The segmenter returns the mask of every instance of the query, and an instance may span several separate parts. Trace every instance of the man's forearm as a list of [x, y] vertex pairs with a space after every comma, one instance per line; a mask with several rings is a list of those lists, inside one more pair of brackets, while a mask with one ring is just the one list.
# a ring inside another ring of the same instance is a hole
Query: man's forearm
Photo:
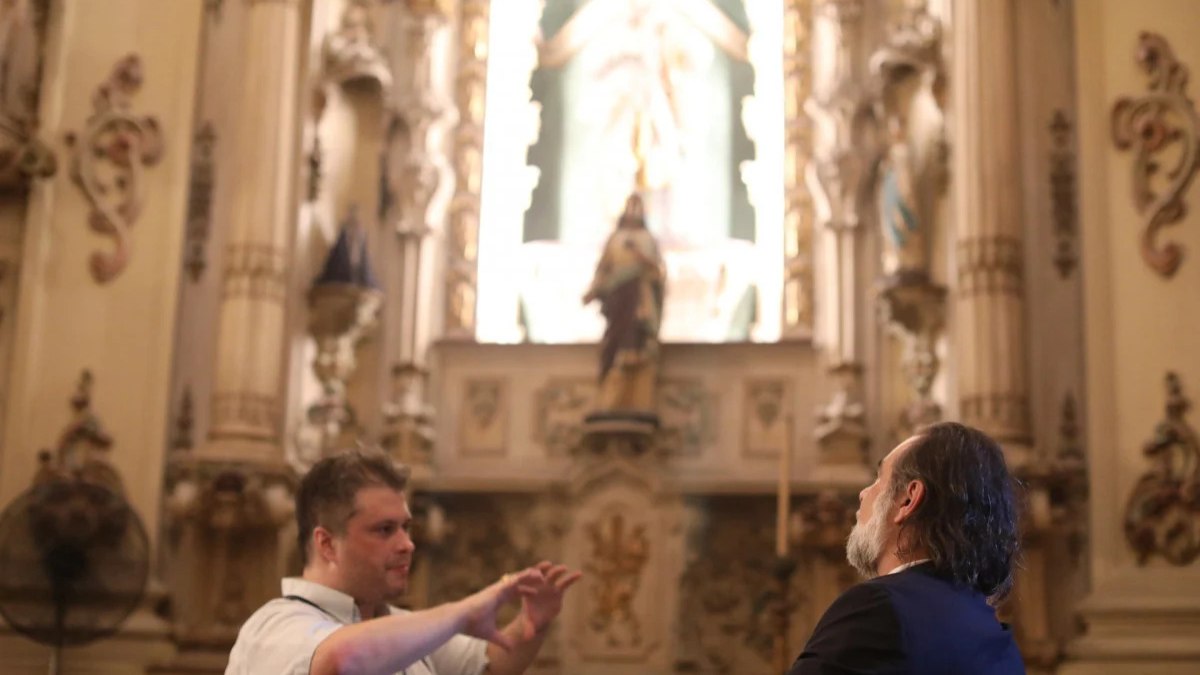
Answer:
[[487, 671], [488, 675], [521, 675], [532, 663], [540, 649], [549, 626], [534, 632], [532, 637], [527, 637], [526, 619], [520, 614], [504, 628], [503, 632], [515, 647], [507, 652], [496, 644], [488, 644], [487, 651], [489, 665]]
[[397, 672], [426, 656], [463, 628], [465, 612], [461, 601], [407, 614], [387, 616], [339, 628], [319, 644], [314, 654], [310, 669], [311, 675], [349, 675]]

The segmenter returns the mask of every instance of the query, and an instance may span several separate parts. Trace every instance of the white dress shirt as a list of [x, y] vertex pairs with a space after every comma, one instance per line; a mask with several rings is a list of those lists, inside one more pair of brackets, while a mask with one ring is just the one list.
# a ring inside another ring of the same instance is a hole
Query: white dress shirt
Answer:
[[[300, 578], [284, 578], [282, 582], [282, 598], [271, 600], [252, 615], [243, 625], [230, 655], [225, 675], [308, 675], [313, 655], [320, 642], [339, 628], [362, 620], [357, 606], [352, 597], [328, 587]], [[456, 634], [431, 654], [403, 670], [399, 675], [481, 675], [488, 663], [485, 641]], [[406, 614], [406, 610], [388, 606], [392, 614]]]

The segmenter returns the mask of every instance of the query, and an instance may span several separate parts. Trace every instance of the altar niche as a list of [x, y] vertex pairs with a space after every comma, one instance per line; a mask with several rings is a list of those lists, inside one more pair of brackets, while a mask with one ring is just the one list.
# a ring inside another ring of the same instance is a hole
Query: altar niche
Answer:
[[779, 338], [784, 270], [783, 203], [784, 128], [782, 31], [783, 3], [718, 0], [684, 3], [655, 0], [590, 1], [586, 0], [527, 0], [490, 17], [479, 237], [477, 339], [484, 342], [574, 343], [599, 340], [605, 323], [597, 310], [580, 305], [606, 240], [631, 191], [644, 199], [647, 225], [660, 244], [667, 272], [661, 339], [670, 342], [774, 341]]

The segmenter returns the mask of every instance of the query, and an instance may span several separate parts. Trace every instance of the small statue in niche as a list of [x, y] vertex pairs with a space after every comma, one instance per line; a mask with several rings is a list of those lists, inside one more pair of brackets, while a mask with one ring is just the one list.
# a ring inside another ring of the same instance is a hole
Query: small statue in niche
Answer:
[[598, 299], [607, 325], [601, 343], [599, 387], [596, 411], [587, 417], [588, 423], [619, 431], [648, 432], [657, 427], [658, 418], [653, 408], [659, 353], [658, 337], [664, 298], [665, 266], [657, 244], [646, 225], [642, 198], [635, 193], [629, 196], [615, 229], [606, 242], [592, 282], [582, 301], [586, 304]]
[[879, 193], [880, 215], [885, 244], [882, 259], [884, 273], [889, 277], [908, 274], [927, 274], [929, 267], [927, 232], [930, 223], [922, 223], [917, 200], [908, 142], [898, 121], [892, 118], [888, 125], [889, 145], [880, 168], [880, 189]]

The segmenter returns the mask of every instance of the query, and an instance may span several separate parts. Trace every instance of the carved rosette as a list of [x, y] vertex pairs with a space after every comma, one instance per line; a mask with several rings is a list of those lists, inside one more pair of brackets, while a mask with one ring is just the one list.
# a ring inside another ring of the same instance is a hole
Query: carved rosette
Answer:
[[805, 178], [809, 170], [809, 151], [812, 145], [812, 123], [802, 110], [811, 93], [811, 42], [812, 0], [786, 0], [784, 11], [784, 74], [785, 112], [784, 189], [785, 193], [784, 216], [784, 288], [783, 333], [786, 337], [811, 335], [814, 315], [813, 294], [814, 279], [813, 264], [813, 203]]
[[1166, 375], [1167, 398], [1166, 419], [1158, 423], [1151, 438], [1143, 445], [1143, 454], [1154, 464], [1135, 485], [1126, 508], [1124, 527], [1127, 541], [1137, 556], [1139, 564], [1145, 564], [1156, 554], [1176, 566], [1190, 565], [1200, 556], [1200, 442], [1195, 431], [1184, 418], [1192, 404], [1183, 394], [1180, 380], [1174, 372]]
[[1162, 245], [1156, 242], [1161, 229], [1182, 219], [1186, 210], [1182, 198], [1200, 163], [1200, 118], [1185, 91], [1189, 69], [1177, 60], [1171, 48], [1161, 35], [1145, 32], [1139, 36], [1136, 59], [1149, 78], [1149, 92], [1137, 98], [1121, 97], [1112, 109], [1112, 136], [1117, 149], [1135, 151], [1131, 175], [1135, 207], [1143, 219], [1140, 247], [1143, 260], [1158, 274], [1170, 278], [1182, 263], [1183, 249], [1173, 241]]
[[92, 207], [88, 222], [92, 229], [114, 240], [115, 248], [111, 253], [95, 252], [90, 258], [90, 269], [97, 283], [107, 283], [120, 274], [129, 262], [132, 246], [131, 231], [142, 210], [145, 194], [144, 168], [158, 163], [163, 153], [163, 137], [157, 118], [132, 113], [132, 97], [141, 88], [143, 77], [140, 57], [132, 53], [118, 62], [108, 80], [99, 87], [93, 96], [93, 111], [82, 132], [68, 134], [66, 139], [72, 150], [71, 176]]
[[489, 10], [489, 0], [463, 0], [460, 6], [458, 43], [458, 72], [455, 82], [455, 102], [458, 112], [458, 123], [454, 133], [454, 151], [452, 163], [455, 171], [456, 191], [451, 201], [447, 237], [447, 259], [444, 321], [447, 337], [474, 338], [480, 197], [482, 174], [482, 156], [486, 82]]

